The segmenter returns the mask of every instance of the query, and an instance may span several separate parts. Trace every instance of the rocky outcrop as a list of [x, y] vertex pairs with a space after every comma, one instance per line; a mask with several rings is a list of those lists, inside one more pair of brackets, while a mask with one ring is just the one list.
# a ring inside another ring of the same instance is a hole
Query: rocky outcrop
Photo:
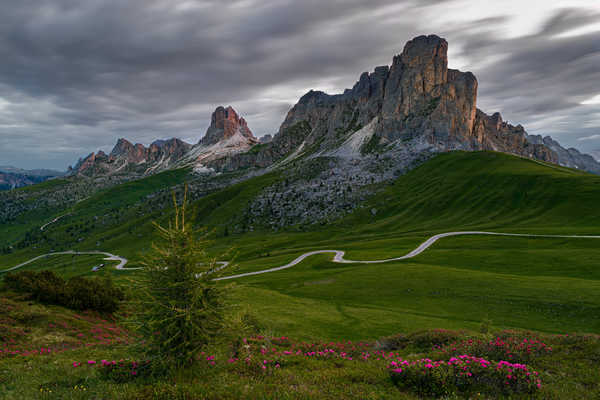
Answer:
[[[239, 116], [235, 110], [230, 106], [226, 108], [218, 106], [211, 116], [211, 123], [205, 135], [198, 144], [193, 147], [190, 152], [186, 155], [184, 163], [190, 164], [194, 165], [195, 170], [199, 172], [204, 172], [216, 169], [223, 169], [227, 158], [236, 155], [242, 154], [247, 152], [259, 142], [249, 128], [245, 120]], [[236, 169], [242, 165], [238, 163], [235, 167], [230, 167], [230, 169]], [[256, 166], [260, 166], [258, 160]]]
[[213, 145], [225, 139], [233, 138], [237, 133], [255, 143], [259, 142], [248, 127], [244, 118], [239, 117], [236, 111], [230, 106], [226, 107], [218, 106], [211, 116], [211, 124], [207, 130], [205, 136], [201, 139], [200, 144], [207, 146]]
[[[155, 141], [147, 147], [139, 143], [134, 144], [123, 138], [119, 139], [109, 155], [101, 151], [89, 155], [80, 159], [73, 167], [69, 167], [68, 175], [77, 175], [92, 176], [121, 174], [135, 176], [146, 175], [177, 167], [193, 166], [200, 172], [224, 164], [224, 158], [236, 154], [244, 153], [260, 142], [253, 135], [246, 122], [231, 106], [225, 108], [220, 106], [213, 112], [210, 125], [204, 137], [194, 146], [176, 138]], [[269, 157], [263, 162], [257, 159], [257, 166], [268, 165], [274, 157]]]
[[558, 155], [554, 151], [543, 144], [530, 141], [527, 134], [521, 125], [513, 126], [503, 121], [500, 113], [495, 113], [491, 116], [489, 116], [478, 109], [473, 129], [473, 133], [481, 150], [486, 150], [506, 152], [517, 155], [555, 163], [559, 161]]

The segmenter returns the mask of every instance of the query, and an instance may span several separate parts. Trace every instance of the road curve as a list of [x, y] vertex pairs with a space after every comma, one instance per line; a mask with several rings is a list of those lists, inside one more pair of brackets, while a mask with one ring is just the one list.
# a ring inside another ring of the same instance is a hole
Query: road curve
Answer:
[[71, 251], [57, 252], [53, 252], [41, 255], [31, 259], [27, 261], [5, 270], [1, 270], [0, 273], [12, 271], [22, 267], [40, 259], [55, 255], [80, 255], [97, 254], [104, 255], [107, 257], [103, 260], [110, 261], [119, 261], [119, 264], [115, 268], [119, 270], [137, 270], [141, 268], [124, 268], [128, 261], [127, 259], [110, 253], [98, 251]]
[[344, 258], [345, 252], [340, 250], [320, 250], [308, 252], [303, 254], [287, 264], [278, 267], [257, 271], [217, 278], [215, 280], [223, 280], [232, 279], [261, 274], [278, 271], [293, 267], [303, 261], [304, 259], [313, 255], [327, 253], [334, 253], [333, 262], [339, 263], [366, 264], [374, 264], [409, 259], [414, 257], [420, 254], [440, 239], [445, 237], [465, 235], [486, 235], [543, 238], [581, 238], [600, 239], [600, 236], [570, 235], [549, 235], [517, 234], [479, 231], [464, 231], [462, 232], [450, 232], [434, 235], [421, 244], [415, 249], [403, 256], [393, 258], [377, 260], [360, 261], [356, 260], [348, 260]]
[[[414, 257], [422, 253], [440, 239], [446, 237], [466, 235], [484, 235], [537, 238], [575, 238], [600, 239], [600, 236], [588, 235], [552, 235], [518, 234], [477, 231], [463, 231], [461, 232], [451, 232], [443, 233], [432, 236], [406, 255], [398, 257], [378, 260], [349, 260], [344, 258], [345, 252], [340, 250], [318, 250], [305, 253], [301, 255], [289, 263], [282, 266], [251, 272], [216, 278], [215, 281], [239, 278], [279, 271], [293, 267], [312, 255], [328, 253], [334, 253], [333, 262], [337, 263], [358, 264], [374, 264], [409, 259]], [[98, 251], [79, 252], [71, 251], [54, 252], [38, 256], [18, 265], [0, 272], [8, 272], [14, 270], [31, 263], [39, 259], [53, 255], [68, 254], [80, 255], [85, 254], [100, 254], [108, 256], [103, 260], [119, 261], [119, 263], [115, 268], [119, 270], [138, 270], [142, 268], [124, 268], [128, 260], [124, 258], [110, 253]], [[227, 267], [230, 262], [217, 262], [220, 266], [210, 272], [217, 272]]]

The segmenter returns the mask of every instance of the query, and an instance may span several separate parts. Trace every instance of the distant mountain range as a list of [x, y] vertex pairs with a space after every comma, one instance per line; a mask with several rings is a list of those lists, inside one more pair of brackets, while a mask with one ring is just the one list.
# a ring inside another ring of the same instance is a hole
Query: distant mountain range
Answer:
[[449, 69], [447, 55], [448, 43], [436, 35], [417, 37], [407, 43], [402, 53], [394, 58], [391, 66], [376, 67], [372, 73], [363, 73], [356, 84], [342, 94], [332, 95], [317, 91], [309, 91], [289, 112], [276, 135], [259, 142], [245, 122], [232, 107], [218, 107], [214, 112], [207, 133], [195, 146], [177, 139], [159, 140], [147, 147], [120, 139], [110, 154], [99, 151], [79, 160], [68, 172], [72, 175], [151, 174], [162, 170], [191, 165], [198, 172], [227, 171], [252, 168], [262, 168], [287, 161], [303, 158], [328, 157], [336, 159], [337, 165], [349, 160], [356, 164], [372, 165], [374, 153], [377, 159], [394, 158], [403, 165], [422, 154], [455, 150], [490, 150], [508, 153], [600, 174], [600, 164], [593, 156], [582, 154], [574, 148], [565, 149], [550, 137], [529, 135], [521, 125], [514, 126], [504, 121], [498, 112], [490, 116], [476, 107], [478, 81], [472, 73]]
[[27, 170], [9, 166], [0, 166], [0, 190], [7, 190], [30, 185], [42, 182], [48, 179], [65, 175], [65, 172], [61, 172], [47, 169], [39, 169]]

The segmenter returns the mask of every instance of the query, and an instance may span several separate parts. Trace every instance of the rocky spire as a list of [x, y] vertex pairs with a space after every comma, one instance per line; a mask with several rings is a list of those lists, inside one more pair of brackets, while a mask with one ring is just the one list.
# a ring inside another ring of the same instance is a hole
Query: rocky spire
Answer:
[[245, 120], [239, 116], [235, 110], [230, 105], [226, 108], [220, 106], [216, 108], [211, 117], [211, 123], [205, 135], [201, 140], [200, 143], [207, 146], [232, 137], [237, 133], [238, 133], [247, 138], [257, 141], [250, 129], [249, 129]]

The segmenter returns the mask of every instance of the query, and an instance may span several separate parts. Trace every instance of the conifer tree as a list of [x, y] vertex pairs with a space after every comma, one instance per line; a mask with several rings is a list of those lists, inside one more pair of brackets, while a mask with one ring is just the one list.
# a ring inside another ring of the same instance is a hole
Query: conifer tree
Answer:
[[141, 295], [136, 323], [147, 339], [145, 348], [150, 358], [167, 367], [178, 367], [191, 364], [195, 361], [204, 346], [216, 339], [224, 327], [224, 289], [217, 285], [213, 279], [217, 276], [220, 269], [216, 267], [216, 260], [209, 257], [205, 251], [211, 243], [208, 239], [206, 231], [196, 232], [186, 218], [186, 206], [187, 190], [186, 186], [182, 205], [178, 207], [174, 193], [173, 197], [175, 215], [167, 228], [155, 223], [161, 242], [153, 245], [151, 253], [144, 259], [141, 282]]

